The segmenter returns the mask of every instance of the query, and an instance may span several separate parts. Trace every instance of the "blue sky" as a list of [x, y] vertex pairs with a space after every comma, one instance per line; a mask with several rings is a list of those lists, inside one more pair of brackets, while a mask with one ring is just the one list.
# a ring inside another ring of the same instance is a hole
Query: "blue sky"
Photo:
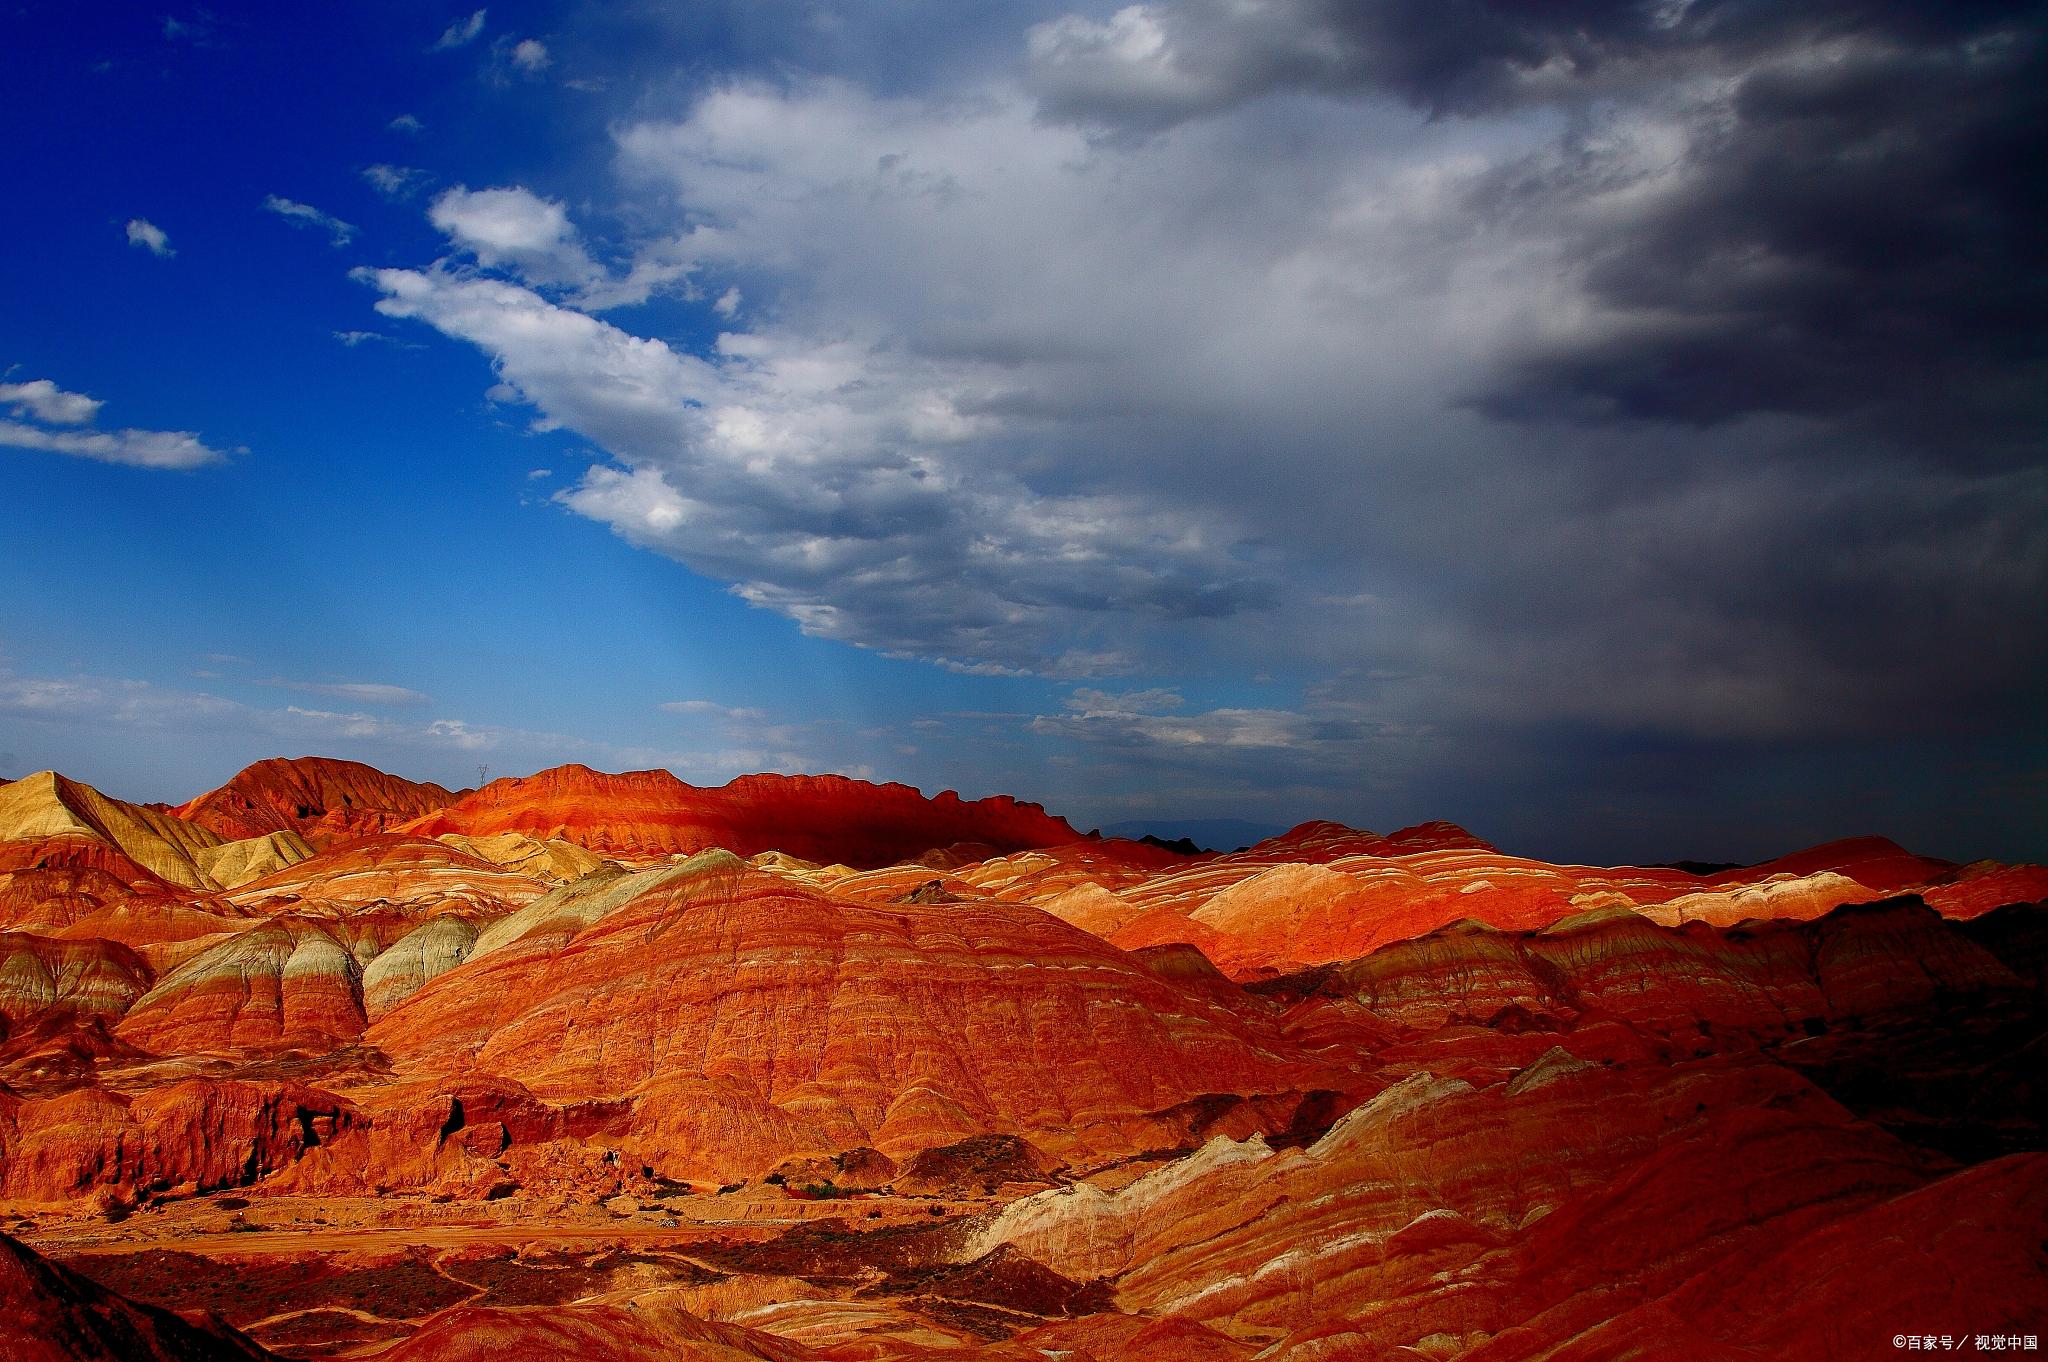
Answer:
[[[1816, 3], [1761, 17], [1737, 5], [1589, 5], [1568, 30], [1475, 0], [1446, 28], [1410, 7], [1273, 0], [1255, 6], [650, 5], [14, 6], [0, 20], [10, 198], [0, 240], [0, 774], [53, 766], [132, 798], [183, 798], [263, 755], [329, 752], [455, 785], [572, 760], [719, 781], [746, 770], [825, 770], [1042, 800], [1076, 820], [1336, 817], [1375, 828], [1450, 816], [1515, 850], [1589, 857], [1743, 857], [1871, 830], [1953, 857], [2045, 855], [2042, 676], [2048, 549], [2038, 315], [2006, 313], [2044, 288], [2027, 223], [2038, 206], [2039, 11]], [[1860, 150], [1842, 128], [1894, 134]]]

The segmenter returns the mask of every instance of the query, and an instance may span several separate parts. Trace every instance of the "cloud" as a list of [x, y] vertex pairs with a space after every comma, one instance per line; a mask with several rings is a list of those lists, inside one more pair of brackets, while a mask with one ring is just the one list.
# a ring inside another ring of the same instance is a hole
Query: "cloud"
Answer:
[[63, 391], [47, 378], [17, 384], [0, 382], [0, 403], [13, 407], [17, 415], [25, 415], [45, 425], [77, 426], [93, 423], [103, 402], [85, 395]]
[[529, 38], [519, 41], [510, 50], [509, 59], [516, 68], [528, 74], [536, 74], [551, 65], [551, 57], [545, 44], [538, 40]]
[[456, 20], [449, 25], [433, 45], [433, 50], [448, 50], [466, 46], [480, 36], [485, 27], [487, 10], [479, 9], [465, 19]]
[[469, 254], [483, 267], [501, 270], [531, 287], [561, 293], [578, 307], [594, 311], [643, 302], [657, 292], [680, 286], [694, 267], [693, 259], [672, 257], [666, 243], [656, 243], [618, 275], [594, 258], [563, 204], [516, 186], [478, 190], [456, 185], [435, 198], [429, 208], [429, 221], [448, 236], [456, 250]]
[[402, 349], [416, 349], [421, 348], [417, 343], [399, 339], [384, 333], [370, 330], [353, 329], [349, 330], [337, 330], [332, 333], [334, 338], [346, 347], [353, 348], [366, 344], [373, 344]]
[[658, 707], [666, 713], [697, 716], [706, 715], [734, 721], [753, 721], [765, 718], [765, 711], [756, 708], [732, 707], [702, 699], [665, 702]]
[[[1047, 723], [1150, 737], [1146, 750], [1248, 751], [1260, 734], [1555, 725], [1733, 743], [1988, 721], [2039, 701], [2047, 510], [2039, 467], [2038, 149], [2033, 12], [1852, 3], [1539, 6], [1214, 2], [1059, 18], [1020, 37], [1024, 76], [956, 76], [927, 90], [816, 77], [712, 82], [679, 118], [619, 117], [612, 188], [574, 216], [612, 229], [600, 248], [558, 199], [517, 185], [436, 218], [458, 253], [433, 265], [372, 273], [382, 310], [476, 345], [542, 429], [572, 429], [608, 453], [559, 502], [826, 636], [978, 675], [1131, 676], [1139, 693], [1190, 668], [1241, 664], [1250, 621], [1261, 673], [1322, 679], [1314, 706], [1161, 714], [1103, 701]], [[700, 299], [747, 294], [696, 349], [591, 315], [651, 261]]]
[[424, 130], [424, 124], [415, 114], [403, 113], [391, 119], [387, 125], [388, 130], [414, 136]]
[[418, 168], [398, 166], [385, 163], [376, 163], [362, 168], [362, 176], [377, 192], [387, 198], [398, 200], [410, 198], [433, 179], [431, 173]]
[[312, 682], [273, 677], [257, 682], [264, 686], [304, 693], [322, 695], [359, 704], [406, 707], [430, 704], [432, 698], [416, 690], [390, 684], [353, 682]]
[[140, 680], [89, 675], [33, 676], [0, 667], [0, 709], [26, 737], [47, 733], [42, 748], [60, 754], [74, 753], [111, 733], [130, 746], [142, 735], [153, 743], [200, 737], [208, 751], [241, 750], [252, 760], [287, 747], [359, 756], [386, 764], [427, 764], [451, 777], [469, 772], [464, 763], [485, 752], [531, 768], [567, 760], [585, 760], [622, 770], [665, 765], [684, 770], [698, 769], [706, 754], [616, 745], [559, 733], [524, 730], [454, 717], [405, 719], [357, 710], [288, 705], [276, 708], [250, 705], [207, 692], [168, 688]]
[[263, 208], [284, 218], [295, 227], [311, 228], [326, 232], [336, 248], [346, 247], [357, 233], [357, 228], [310, 205], [274, 195], [267, 195], [262, 204]]
[[126, 238], [130, 245], [147, 250], [152, 254], [162, 258], [174, 256], [177, 252], [170, 246], [167, 234], [149, 220], [139, 217], [128, 220], [125, 229]]
[[473, 255], [482, 266], [503, 268], [536, 285], [589, 286], [605, 276], [605, 271], [588, 255], [561, 202], [544, 199], [519, 187], [476, 190], [456, 185], [435, 198], [429, 208], [428, 219], [460, 249]]
[[1182, 708], [1185, 702], [1179, 692], [1170, 688], [1151, 688], [1135, 691], [1112, 693], [1090, 688], [1078, 688], [1071, 693], [1067, 702], [1068, 709], [1085, 719], [1099, 717], [1148, 715]]
[[0, 403], [11, 408], [18, 420], [0, 419], [0, 445], [59, 453], [104, 462], [159, 469], [189, 470], [224, 461], [228, 455], [205, 444], [193, 433], [127, 429], [108, 431], [80, 429], [94, 422], [103, 403], [98, 399], [61, 389], [51, 380], [40, 379], [18, 384], [0, 384]]

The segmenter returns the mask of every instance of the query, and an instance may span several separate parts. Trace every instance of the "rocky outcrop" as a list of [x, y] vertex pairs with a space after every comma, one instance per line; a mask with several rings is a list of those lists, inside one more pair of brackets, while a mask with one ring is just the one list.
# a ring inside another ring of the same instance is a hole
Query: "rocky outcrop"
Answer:
[[251, 1185], [353, 1128], [360, 1118], [352, 1105], [325, 1091], [288, 1081], [238, 1081], [189, 1078], [133, 1096], [86, 1085], [49, 1098], [25, 1099], [0, 1093], [0, 1198], [44, 1205], [93, 1200], [95, 1205], [124, 1207], [155, 1191], [191, 1192]]

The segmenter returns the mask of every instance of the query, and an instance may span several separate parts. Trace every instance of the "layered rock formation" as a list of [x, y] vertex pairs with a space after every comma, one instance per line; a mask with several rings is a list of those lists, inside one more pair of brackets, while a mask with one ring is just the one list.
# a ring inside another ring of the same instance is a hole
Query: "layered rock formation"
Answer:
[[[121, 861], [167, 883], [190, 889], [214, 889], [219, 885], [199, 866], [198, 857], [227, 840], [207, 829], [174, 816], [108, 797], [89, 787], [46, 770], [0, 786], [0, 843], [27, 843], [37, 847], [34, 864], [50, 864], [53, 854], [72, 851], [71, 865], [96, 864], [126, 881], [132, 877], [119, 874]], [[7, 868], [27, 865], [27, 856], [18, 852]]]
[[402, 779], [358, 762], [318, 757], [262, 760], [240, 771], [224, 785], [173, 809], [176, 816], [209, 830], [227, 841], [291, 832], [319, 845], [381, 832], [449, 804], [456, 796], [439, 785]]
[[966, 802], [950, 791], [928, 799], [906, 785], [876, 785], [839, 776], [744, 776], [716, 789], [694, 787], [661, 770], [611, 776], [572, 764], [520, 779], [498, 780], [440, 811], [411, 822], [404, 830], [426, 836], [453, 834], [474, 837], [515, 831], [540, 840], [562, 839], [608, 857], [640, 861], [718, 847], [743, 855], [772, 850], [819, 862], [876, 866], [956, 843], [979, 842], [999, 852], [1076, 841], [1074, 829], [1037, 806], [1002, 797]]
[[1036, 807], [829, 778], [750, 776], [717, 789], [569, 767], [460, 796], [343, 762], [262, 762], [177, 810], [128, 804], [48, 773], [0, 788], [0, 1217], [63, 1267], [0, 1239], [0, 1354], [55, 1356], [259, 1356], [247, 1338], [153, 1308], [217, 1309], [281, 1356], [444, 1359], [551, 1355], [843, 1362], [1192, 1362], [1861, 1355], [1953, 1305], [1973, 1330], [2024, 1332], [2048, 1287], [2041, 1237], [2048, 1155], [2048, 924], [2041, 867], [1939, 863], [1868, 838], [1731, 870], [1553, 865], [1506, 853], [1448, 823], [1382, 834], [1317, 822], [1227, 856], [1081, 837]]

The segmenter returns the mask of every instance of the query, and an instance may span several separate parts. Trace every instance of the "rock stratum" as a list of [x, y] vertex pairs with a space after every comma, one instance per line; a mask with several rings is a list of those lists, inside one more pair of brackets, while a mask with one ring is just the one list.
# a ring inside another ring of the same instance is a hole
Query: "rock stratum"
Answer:
[[50, 771], [0, 786], [0, 1346], [6, 1358], [767, 1359], [771, 1362], [1450, 1359], [1808, 1358], [1887, 1355], [1895, 1335], [2038, 1339], [2048, 1288], [2048, 869], [1934, 861], [1875, 837], [1832, 843], [1735, 870], [1555, 865], [1511, 854], [1448, 822], [1380, 834], [1323, 822], [1220, 856], [1083, 836], [1038, 806], [831, 777], [746, 776], [719, 787], [569, 766], [460, 793], [323, 757], [261, 762], [182, 806], [131, 804]]

